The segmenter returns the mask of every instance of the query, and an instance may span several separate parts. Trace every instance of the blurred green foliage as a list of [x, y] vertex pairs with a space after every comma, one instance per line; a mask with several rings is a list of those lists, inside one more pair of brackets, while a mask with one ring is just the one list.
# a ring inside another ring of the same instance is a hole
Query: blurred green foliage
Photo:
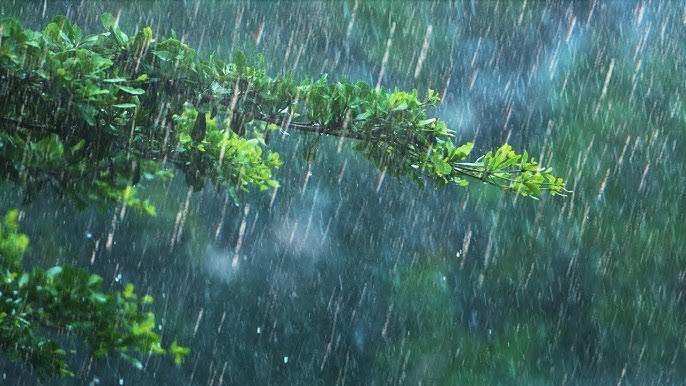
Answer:
[[[22, 257], [29, 243], [28, 237], [18, 232], [18, 221], [19, 211], [8, 212], [0, 226], [0, 265], [2, 269], [0, 281], [0, 346], [9, 359], [15, 362], [20, 361], [30, 367], [40, 379], [45, 379], [57, 375], [73, 375], [67, 363], [68, 345], [64, 345], [67, 338], [81, 337], [87, 343], [91, 354], [96, 358], [117, 353], [137, 368], [143, 368], [142, 362], [137, 358], [137, 354], [164, 354], [160, 336], [154, 331], [155, 321], [153, 313], [145, 310], [154, 300], [148, 295], [141, 297], [135, 294], [133, 285], [128, 283], [123, 291], [105, 291], [102, 287], [102, 277], [67, 264], [44, 270], [38, 267], [26, 272], [21, 265]], [[188, 351], [174, 342], [169, 350], [178, 364]]]
[[500, 384], [529, 383], [546, 379], [542, 374], [548, 364], [542, 357], [551, 338], [551, 327], [542, 315], [529, 316], [523, 313], [516, 314], [520, 320], [504, 328], [485, 328], [475, 325], [479, 316], [470, 313], [475, 311], [462, 302], [466, 286], [470, 286], [468, 277], [460, 277], [456, 283], [449, 277], [454, 265], [450, 258], [432, 255], [411, 267], [405, 267], [396, 272], [393, 282], [394, 317], [392, 327], [386, 333], [391, 343], [378, 356], [380, 368], [387, 369], [387, 377], [399, 383], [406, 382], [413, 383], [420, 378], [438, 384]]

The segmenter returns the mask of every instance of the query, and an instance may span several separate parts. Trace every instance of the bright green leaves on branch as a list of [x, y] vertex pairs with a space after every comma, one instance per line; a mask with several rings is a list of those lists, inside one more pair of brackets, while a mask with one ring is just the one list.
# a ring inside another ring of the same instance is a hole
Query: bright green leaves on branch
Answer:
[[432, 149], [431, 162], [428, 167], [429, 172], [433, 172], [437, 178], [437, 186], [441, 186], [451, 181], [463, 186], [467, 184], [467, 180], [463, 179], [456, 166], [457, 163], [467, 158], [473, 147], [473, 143], [469, 142], [457, 147], [449, 139], [448, 141], [440, 142]]
[[277, 130], [276, 116], [284, 107], [283, 97], [291, 101], [297, 92], [292, 78], [286, 77], [276, 84], [269, 83], [262, 68], [249, 67], [244, 54], [236, 53], [236, 64], [229, 65], [218, 59], [199, 61], [194, 50], [174, 37], [155, 42], [151, 28], [143, 28], [131, 39], [119, 29], [117, 18], [107, 13], [100, 18], [104, 33], [84, 37], [80, 29], [61, 16], [55, 17], [42, 33], [23, 29], [15, 19], [4, 19], [0, 23], [2, 33], [0, 67], [3, 73], [2, 104], [0, 108], [0, 169], [6, 170], [7, 176], [24, 187], [29, 202], [31, 194], [47, 186], [51, 186], [80, 205], [112, 201], [154, 212], [152, 204], [138, 197], [149, 180], [169, 178], [174, 170], [182, 170], [190, 187], [200, 191], [208, 179], [220, 188], [245, 191], [254, 186], [261, 190], [277, 186], [271, 172], [281, 164], [277, 154], [266, 150], [270, 130]]
[[28, 246], [29, 240], [27, 236], [18, 232], [18, 221], [19, 211], [13, 210], [6, 215], [0, 225], [0, 260], [0, 269], [2, 269], [0, 283], [7, 283], [16, 279], [18, 271], [21, 269], [21, 260], [25, 250]]
[[176, 341], [173, 341], [169, 349], [170, 354], [174, 356], [175, 364], [180, 365], [184, 357], [188, 355], [190, 353], [190, 349], [186, 347], [180, 346], [178, 345]]
[[48, 43], [66, 49], [72, 49], [78, 46], [81, 42], [83, 34], [81, 29], [76, 25], [71, 23], [66, 17], [60, 15], [53, 18], [51, 22], [46, 27], [43, 32], [43, 35]]
[[109, 13], [104, 13], [101, 17], [101, 23], [104, 29], [110, 34], [110, 38], [114, 40], [119, 48], [125, 49], [128, 48], [129, 39], [128, 36], [119, 29], [117, 20], [114, 16]]
[[[66, 362], [67, 351], [55, 340], [38, 335], [42, 332], [62, 330], [71, 336], [76, 335], [84, 339], [95, 357], [117, 353], [137, 367], [143, 368], [137, 354], [165, 354], [160, 337], [154, 330], [155, 320], [151, 312], [144, 309], [152, 303], [152, 298], [147, 295], [140, 298], [135, 294], [133, 285], [128, 284], [122, 292], [106, 292], [102, 287], [102, 278], [70, 265], [56, 266], [45, 271], [36, 267], [28, 273], [21, 268], [21, 261], [29, 239], [18, 231], [18, 211], [11, 211], [5, 217], [0, 227], [0, 348], [11, 361], [21, 361], [31, 367], [38, 376], [44, 379], [51, 376], [72, 374]], [[178, 364], [189, 351], [174, 342], [169, 353]]]
[[561, 178], [553, 176], [551, 168], [542, 168], [538, 164], [526, 151], [522, 154], [518, 154], [506, 143], [494, 152], [490, 151], [472, 163], [464, 162], [455, 162], [454, 167], [457, 174], [474, 178], [508, 191], [512, 191], [525, 196], [530, 196], [534, 198], [540, 198], [544, 189], [553, 195], [566, 195], [567, 191]]
[[[207, 118], [206, 114], [186, 105], [183, 114], [174, 117], [175, 126], [178, 130], [178, 141], [179, 167], [186, 177], [186, 182], [197, 190], [202, 189], [207, 178], [218, 188], [225, 187], [245, 191], [252, 185], [262, 191], [279, 185], [272, 177], [272, 170], [282, 165], [278, 154], [264, 149], [264, 138], [265, 124], [258, 122], [247, 122], [242, 125], [250, 128], [241, 137], [227, 127], [231, 124], [227, 120], [218, 124], [217, 118]], [[202, 136], [197, 131], [202, 131]]]
[[[215, 186], [235, 192], [253, 187], [263, 190], [278, 185], [271, 174], [281, 163], [277, 154], [267, 150], [271, 130], [293, 130], [351, 138], [359, 142], [354, 147], [384, 172], [394, 176], [410, 176], [422, 186], [428, 176], [438, 187], [451, 182], [464, 186], [470, 177], [521, 194], [539, 197], [545, 189], [556, 195], [565, 192], [561, 180], [527, 160], [514, 161], [515, 153], [501, 149], [470, 164], [464, 162], [471, 148], [469, 144], [457, 147], [452, 142], [453, 132], [440, 120], [428, 116], [426, 110], [440, 101], [433, 89], [421, 100], [416, 90], [390, 92], [363, 82], [329, 82], [325, 76], [296, 83], [291, 73], [275, 78], [267, 77], [262, 57], [253, 66], [241, 51], [234, 53], [232, 64], [215, 57], [203, 58], [174, 35], [157, 41], [149, 27], [140, 29], [132, 39], [119, 29], [117, 18], [107, 13], [100, 18], [104, 33], [86, 36], [63, 16], [56, 16], [41, 33], [25, 29], [14, 19], [0, 20], [0, 70], [4, 74], [0, 110], [0, 168], [29, 194], [50, 185], [80, 205], [113, 201], [155, 212], [152, 205], [136, 197], [151, 179], [168, 178], [174, 170], [181, 170], [192, 189], [201, 190], [209, 179]], [[316, 153], [317, 140], [311, 140], [304, 155], [310, 161]]]

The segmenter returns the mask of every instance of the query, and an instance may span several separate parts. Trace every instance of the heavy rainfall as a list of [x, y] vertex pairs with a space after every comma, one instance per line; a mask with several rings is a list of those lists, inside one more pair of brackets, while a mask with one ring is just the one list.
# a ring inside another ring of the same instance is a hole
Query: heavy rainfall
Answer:
[[[59, 343], [71, 375], [39, 377], [29, 354], [11, 355], [25, 346], [17, 340], [8, 305], [0, 313], [0, 383], [17, 385], [50, 384], [114, 385], [353, 384], [682, 384], [686, 378], [686, 102], [686, 2], [682, 1], [289, 1], [170, 1], [2, 0], [0, 16], [15, 19], [25, 28], [40, 32], [59, 14], [89, 35], [120, 30], [132, 39], [147, 26], [153, 32], [152, 46], [174, 35], [202, 59], [245, 60], [252, 66], [263, 61], [267, 77], [291, 75], [296, 82], [327, 76], [327, 82], [368, 83], [371, 90], [416, 90], [422, 101], [432, 88], [441, 101], [427, 113], [445, 122], [456, 145], [475, 143], [470, 161], [507, 143], [517, 152], [525, 151], [564, 180], [567, 194], [529, 197], [473, 179], [464, 187], [424, 179], [424, 188], [406, 175], [395, 176], [356, 149], [358, 138], [307, 132], [316, 126], [279, 126], [260, 142], [283, 162], [261, 189], [220, 188], [196, 170], [169, 168], [170, 179], [146, 174], [134, 187], [144, 204], [131, 206], [120, 200], [75, 201], [49, 181], [61, 179], [59, 170], [37, 188], [11, 173], [22, 159], [1, 156], [0, 216], [13, 212], [29, 242], [20, 265], [27, 273], [37, 267], [56, 282], [67, 264], [101, 277], [103, 289], [140, 302], [155, 315], [146, 334], [158, 335], [167, 354], [114, 350], [99, 356], [72, 325], [28, 323], [31, 333]], [[0, 151], [8, 154], [14, 137], [31, 118], [0, 107]], [[175, 125], [214, 119], [214, 111], [175, 113]], [[134, 102], [116, 106], [130, 112], [142, 91], [107, 79]], [[0, 303], [11, 299], [5, 288], [20, 279], [4, 273]], [[0, 84], [0, 106], [14, 97]], [[1, 51], [0, 63], [10, 63], [10, 51]], [[7, 254], [8, 240], [2, 239], [0, 254]], [[233, 118], [220, 110], [216, 121]], [[0, 235], [7, 237], [11, 218]], [[64, 112], [40, 111], [48, 117]], [[3, 66], [0, 78], [11, 76]], [[166, 59], [158, 47], [157, 61]]]

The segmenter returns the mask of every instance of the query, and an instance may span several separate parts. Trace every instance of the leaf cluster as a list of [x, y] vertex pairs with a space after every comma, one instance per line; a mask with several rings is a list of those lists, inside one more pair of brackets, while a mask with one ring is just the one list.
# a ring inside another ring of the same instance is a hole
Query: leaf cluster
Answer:
[[[70, 338], [81, 337], [88, 345], [93, 356], [100, 357], [117, 353], [138, 368], [144, 367], [136, 354], [165, 354], [160, 337], [154, 330], [155, 320], [153, 313], [145, 310], [154, 300], [148, 295], [140, 297], [136, 295], [132, 284], [127, 284], [123, 291], [105, 291], [102, 286], [102, 277], [69, 265], [56, 266], [46, 270], [35, 268], [28, 272], [21, 269], [21, 260], [30, 240], [26, 235], [19, 233], [17, 221], [19, 213], [15, 210], [8, 213], [0, 226], [0, 349], [14, 362], [20, 361], [27, 365], [42, 379], [57, 375], [73, 375], [66, 362], [67, 352], [57, 340], [41, 335], [40, 331], [56, 333]], [[170, 348], [170, 353], [178, 364], [189, 349], [177, 345], [175, 341]]]
[[[116, 18], [106, 12], [101, 18], [103, 33], [85, 36], [80, 28], [62, 16], [55, 17], [41, 32], [25, 29], [14, 19], [0, 20], [0, 95], [6, 102], [0, 108], [0, 172], [25, 188], [28, 201], [33, 193], [49, 186], [80, 204], [113, 201], [145, 209], [154, 215], [154, 207], [137, 194], [146, 181], [169, 178], [177, 170], [183, 171], [188, 185], [199, 191], [208, 181], [233, 193], [255, 187], [261, 190], [278, 186], [271, 173], [282, 164], [277, 154], [268, 150], [271, 132], [292, 130], [350, 138], [359, 141], [355, 148], [383, 171], [395, 176], [410, 176], [423, 186], [424, 177], [437, 181], [439, 187], [450, 181], [463, 185], [466, 178], [476, 178], [493, 185], [536, 197], [546, 190], [556, 195], [564, 192], [561, 181], [532, 162], [520, 162], [531, 170], [498, 169], [484, 158], [468, 165], [458, 165], [464, 158], [453, 153], [452, 134], [443, 121], [428, 116], [427, 109], [440, 101], [431, 89], [425, 99], [420, 101], [417, 91], [387, 91], [362, 82], [327, 82], [326, 74], [317, 80], [307, 79], [297, 83], [290, 72], [275, 78], [267, 77], [262, 57], [253, 67], [242, 52], [235, 53], [231, 64], [213, 56], [203, 58], [174, 35], [157, 40], [149, 27], [141, 28], [132, 38], [119, 29]], [[312, 142], [305, 158], [314, 158], [316, 141]], [[494, 173], [503, 178], [490, 178]]]
[[446, 146], [445, 151], [435, 156], [433, 168], [440, 167], [441, 169], [438, 173], [442, 174], [447, 180], [451, 178], [462, 185], [466, 185], [465, 176], [479, 180], [507, 191], [512, 191], [522, 195], [537, 198], [541, 197], [543, 189], [554, 195], [566, 195], [567, 191], [564, 186], [564, 181], [552, 173], [552, 168], [541, 168], [533, 157], [529, 157], [526, 151], [521, 154], [516, 153], [509, 144], [504, 144], [494, 152], [490, 151], [473, 162], [461, 162], [471, 150], [473, 144], [469, 143], [458, 148], [451, 145]]
[[[246, 189], [253, 184], [261, 189], [277, 184], [271, 177], [272, 169], [281, 165], [277, 155], [262, 150], [257, 142], [244, 139], [216, 127], [205, 128], [205, 111], [197, 108], [202, 92], [192, 93], [187, 90], [203, 90], [203, 79], [196, 71], [194, 51], [173, 37], [157, 43], [154, 50], [149, 47], [153, 42], [151, 28], [144, 28], [131, 39], [117, 27], [116, 19], [106, 13], [101, 18], [105, 32], [85, 37], [80, 28], [59, 15], [40, 32], [25, 29], [14, 19], [0, 20], [0, 76], [2, 83], [0, 94], [5, 102], [0, 108], [0, 173], [24, 187], [28, 202], [34, 193], [46, 187], [51, 187], [78, 204], [120, 202], [154, 213], [155, 209], [148, 201], [139, 199], [137, 193], [146, 181], [170, 178], [176, 169], [184, 172], [190, 185], [199, 190], [208, 177], [219, 186]], [[202, 118], [192, 144], [185, 143], [187, 131], [184, 124], [189, 116]]]

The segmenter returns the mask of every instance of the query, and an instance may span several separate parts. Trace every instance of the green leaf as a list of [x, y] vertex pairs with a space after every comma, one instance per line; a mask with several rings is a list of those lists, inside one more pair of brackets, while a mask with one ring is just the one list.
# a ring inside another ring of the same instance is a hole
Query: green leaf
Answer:
[[81, 114], [81, 116], [84, 120], [89, 126], [95, 126], [95, 118], [98, 113], [97, 109], [93, 106], [89, 104], [78, 104], [77, 107]]
[[90, 288], [96, 287], [98, 285], [102, 282], [102, 277], [98, 276], [100, 275], [93, 274], [91, 276], [90, 274], [87, 284], [87, 286]]
[[432, 161], [434, 166], [434, 170], [439, 177], [443, 177], [449, 175], [452, 171], [452, 167], [442, 158], [441, 158], [439, 154], [434, 154], [432, 157]]
[[91, 55], [91, 64], [92, 64], [94, 68], [94, 72], [103, 70], [113, 65], [113, 64], [112, 60], [103, 57], [99, 55]]
[[23, 288], [24, 287], [28, 284], [29, 280], [29, 276], [27, 273], [23, 273], [19, 280], [18, 280], [17, 284], [19, 288]]
[[72, 24], [70, 22], [65, 16], [61, 15], [56, 15], [50, 22], [58, 26], [68, 40], [72, 40], [75, 34], [72, 28]]
[[46, 275], [53, 278], [61, 274], [63, 270], [63, 267], [61, 266], [56, 266], [49, 269], [45, 272]]
[[417, 126], [424, 126], [429, 125], [435, 122], [436, 122], [437, 119], [435, 118], [429, 118], [431, 119], [422, 120], [417, 123]]
[[239, 74], [243, 72], [247, 66], [247, 59], [245, 54], [240, 50], [235, 50], [233, 53], [233, 60]]
[[94, 292], [90, 295], [91, 299], [97, 302], [98, 303], [106, 303], [107, 301], [107, 297], [104, 293], [97, 291], [99, 292]]
[[174, 358], [176, 365], [180, 365], [182, 362], [184, 357], [191, 353], [189, 348], [178, 345], [176, 341], [174, 341], [171, 345], [169, 350], [170, 352], [174, 357]]
[[408, 104], [405, 102], [403, 102], [401, 103], [392, 109], [392, 111], [402, 111], [407, 109], [408, 108]]
[[83, 139], [82, 138], [79, 142], [70, 148], [70, 153], [73, 155], [79, 151], [81, 149], [82, 149], [85, 143], [85, 140]]
[[106, 12], [102, 14], [100, 19], [102, 26], [105, 30], [108, 30], [116, 25], [116, 20], [114, 16], [111, 14]]
[[369, 110], [366, 111], [357, 115], [356, 120], [358, 120], [359, 121], [368, 119], [373, 113], [373, 111]]
[[135, 296], [134, 293], [134, 286], [132, 283], [128, 283], [125, 287], [123, 294], [124, 298], [129, 299], [133, 298]]
[[174, 55], [170, 52], [165, 50], [153, 50], [152, 53], [155, 56], [164, 61], [170, 61], [174, 59]]
[[[144, 335], [149, 333], [153, 331], [154, 325], [154, 318], [148, 317], [146, 320], [141, 323], [135, 323], [132, 328], [132, 332], [134, 336]], [[150, 313], [149, 316], [151, 315]]]
[[145, 90], [138, 88], [120, 85], [117, 84], [116, 87], [127, 93], [134, 95], [140, 95], [145, 93]]
[[157, 213], [156, 211], [156, 207], [146, 200], [143, 203], [143, 208], [149, 215], [154, 217]]
[[468, 142], [454, 149], [452, 153], [449, 157], [450, 157], [450, 161], [459, 161], [467, 158], [468, 156], [471, 152], [474, 146], [473, 142]]
[[126, 109], [138, 107], [138, 105], [134, 103], [123, 103], [121, 104], [116, 104], [112, 106], [116, 108]]

